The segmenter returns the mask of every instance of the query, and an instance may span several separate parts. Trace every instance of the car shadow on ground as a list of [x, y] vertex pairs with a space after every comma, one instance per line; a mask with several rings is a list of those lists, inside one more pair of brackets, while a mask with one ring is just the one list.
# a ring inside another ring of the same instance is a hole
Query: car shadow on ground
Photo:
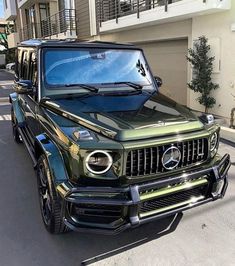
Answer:
[[[57, 236], [53, 239], [57, 245], [66, 245], [69, 250], [74, 248], [79, 251], [82, 251], [80, 255], [80, 261], [77, 262], [81, 265], [88, 265], [123, 252], [164, 236], [171, 233], [175, 231], [178, 225], [182, 218], [183, 214], [181, 213], [147, 224], [143, 225], [140, 227], [128, 230], [118, 235], [112, 236], [99, 235], [91, 234], [70, 232], [65, 235], [61, 236]], [[89, 241], [89, 245], [88, 249], [84, 248]]]

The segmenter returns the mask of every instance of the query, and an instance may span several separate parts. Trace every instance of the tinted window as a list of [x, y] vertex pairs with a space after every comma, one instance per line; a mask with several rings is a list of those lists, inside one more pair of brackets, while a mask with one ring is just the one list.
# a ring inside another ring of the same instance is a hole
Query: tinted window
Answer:
[[36, 85], [37, 79], [37, 71], [36, 56], [34, 51], [32, 52], [30, 52], [29, 57], [29, 80], [32, 80], [33, 84]]
[[20, 79], [27, 80], [28, 78], [28, 69], [27, 54], [28, 54], [27, 51], [22, 51], [21, 53], [20, 68]]
[[73, 49], [59, 49], [55, 50], [49, 49], [44, 53], [44, 70], [45, 82], [48, 88], [51, 86], [82, 83], [83, 84], [105, 84], [119, 82], [134, 82], [143, 85], [150, 85], [152, 82], [150, 73], [141, 51], [137, 50], [128, 50], [100, 49], [98, 50], [93, 48], [87, 49]]

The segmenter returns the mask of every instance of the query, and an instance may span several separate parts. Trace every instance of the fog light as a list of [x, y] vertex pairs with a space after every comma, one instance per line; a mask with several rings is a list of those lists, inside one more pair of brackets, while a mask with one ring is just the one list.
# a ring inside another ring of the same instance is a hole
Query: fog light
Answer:
[[212, 195], [213, 197], [217, 197], [217, 196], [221, 195], [222, 190], [224, 185], [224, 180], [220, 180], [214, 184], [212, 190]]

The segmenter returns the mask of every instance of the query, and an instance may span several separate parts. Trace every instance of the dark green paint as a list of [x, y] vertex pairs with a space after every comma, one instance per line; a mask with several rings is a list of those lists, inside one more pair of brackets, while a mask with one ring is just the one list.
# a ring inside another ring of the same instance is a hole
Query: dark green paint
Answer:
[[45, 154], [50, 168], [53, 180], [55, 183], [59, 183], [64, 182], [68, 180], [67, 172], [64, 166], [64, 161], [61, 153], [57, 146], [51, 140], [46, 134], [40, 134], [42, 135], [37, 136], [35, 141], [36, 153], [38, 153], [37, 156], [42, 153]]

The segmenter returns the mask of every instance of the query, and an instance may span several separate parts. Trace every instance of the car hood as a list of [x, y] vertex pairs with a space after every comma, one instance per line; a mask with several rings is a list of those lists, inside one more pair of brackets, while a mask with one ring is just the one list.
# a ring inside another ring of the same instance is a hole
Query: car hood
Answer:
[[116, 140], [123, 141], [150, 138], [165, 135], [176, 134], [203, 129], [203, 125], [187, 108], [180, 105], [159, 93], [152, 95], [146, 92], [141, 93], [113, 95], [115, 94], [91, 95], [46, 101], [43, 105], [47, 108], [63, 117], [73, 121], [87, 128]]

